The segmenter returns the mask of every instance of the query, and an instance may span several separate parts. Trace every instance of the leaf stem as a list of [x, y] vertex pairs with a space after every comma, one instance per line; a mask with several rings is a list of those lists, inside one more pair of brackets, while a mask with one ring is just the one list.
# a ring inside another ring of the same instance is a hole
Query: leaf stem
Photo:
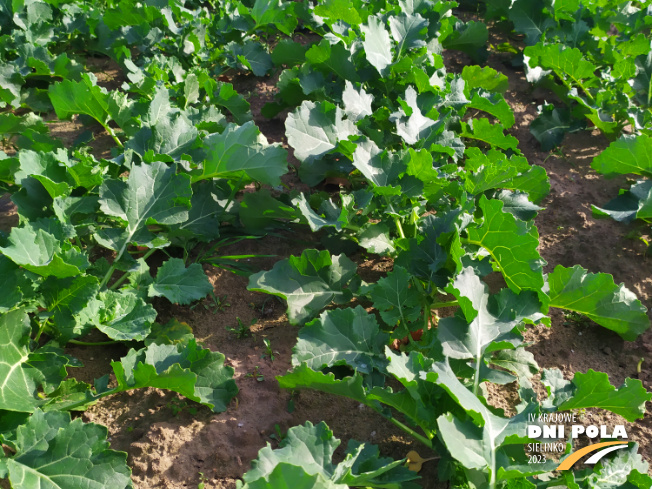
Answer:
[[71, 339], [72, 340], [68, 340], [68, 343], [84, 346], [100, 346], [114, 344], [120, 343], [118, 341], [114, 340], [105, 341], [99, 342], [88, 342]]
[[393, 417], [388, 417], [387, 419], [401, 429], [431, 449], [433, 448], [431, 440], [422, 435], [421, 435], [395, 418]]
[[406, 237], [403, 230], [400, 220], [398, 217], [399, 216], [393, 216], [398, 232], [401, 238], [405, 238]]
[[[130, 272], [125, 272], [122, 276], [117, 279], [109, 288], [110, 290], [114, 290], [118, 287], [130, 276]], [[143, 255], [142, 259], [145, 260], [152, 254], [156, 251], [156, 248], [154, 248], [149, 250]]]
[[116, 135], [113, 130], [108, 124], [103, 124], [102, 122], [102, 125], [109, 134], [120, 148], [124, 148], [124, 147], [122, 143]]
[[447, 307], [451, 307], [458, 306], [459, 304], [458, 300], [451, 300], [453, 301], [438, 302], [432, 303], [430, 307], [431, 309], [435, 309]]

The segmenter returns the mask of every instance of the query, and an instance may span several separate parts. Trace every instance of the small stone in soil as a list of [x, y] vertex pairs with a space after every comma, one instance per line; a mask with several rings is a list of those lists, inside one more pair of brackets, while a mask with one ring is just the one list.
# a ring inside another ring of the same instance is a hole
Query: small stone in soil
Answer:
[[604, 347], [602, 350], [604, 354], [609, 355], [611, 355], [612, 351], [609, 347]]

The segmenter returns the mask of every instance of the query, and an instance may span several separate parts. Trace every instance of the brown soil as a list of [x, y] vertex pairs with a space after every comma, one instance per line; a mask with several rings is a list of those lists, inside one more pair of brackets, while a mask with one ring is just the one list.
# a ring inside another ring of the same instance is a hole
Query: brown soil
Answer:
[[[178, 395], [153, 389], [121, 394], [101, 401], [82, 415], [85, 420], [105, 424], [109, 429], [112, 448], [127, 451], [135, 485], [139, 489], [196, 487], [204, 475], [207, 488], [232, 488], [266, 442], [276, 446], [275, 426], [284, 432], [290, 427], [310, 420], [315, 423], [324, 420], [342, 442], [338, 456], [350, 438], [379, 444], [383, 455], [401, 458], [414, 448], [425, 458], [433, 456], [378, 415], [352, 401], [306, 391], [291, 393], [280, 389], [274, 377], [289, 370], [291, 351], [296, 341], [297, 329], [287, 323], [284, 304], [273, 297], [247, 291], [247, 279], [218, 268], [205, 268], [225, 306], [217, 311], [208, 298], [194, 309], [157, 302], [160, 323], [173, 317], [188, 323], [205, 346], [225, 354], [240, 391], [225, 413], [213, 414], [209, 409], [179, 399]], [[579, 264], [593, 272], [608, 272], [636, 293], [647, 307], [651, 307], [652, 281], [643, 243], [625, 237], [634, 229], [610, 220], [594, 220], [589, 204], [607, 202], [624, 185], [622, 180], [608, 181], [594, 173], [589, 163], [609, 142], [596, 131], [575, 134], [565, 139], [560, 155], [543, 152], [529, 131], [529, 123], [535, 118], [540, 96], [526, 81], [522, 73], [512, 69], [508, 60], [493, 54], [488, 63], [509, 77], [510, 88], [506, 96], [515, 113], [517, 123], [509, 132], [520, 140], [520, 148], [531, 163], [546, 167], [552, 188], [536, 221], [541, 237], [540, 253], [548, 261], [547, 272], [559, 264], [567, 266]], [[652, 348], [652, 332], [648, 332], [632, 343], [624, 342], [616, 335], [592, 323], [568, 322], [559, 311], [552, 311], [552, 327], [531, 328], [525, 335], [541, 368], [560, 368], [566, 377], [592, 369], [607, 372], [613, 384], [620, 385], [626, 377], [639, 377], [647, 388], [652, 389], [652, 370], [647, 359]], [[283, 115], [269, 121], [260, 116], [260, 108], [273, 97], [276, 78], [260, 79], [240, 76], [233, 80], [238, 92], [248, 95], [256, 122], [268, 139], [288, 146], [284, 134]], [[275, 261], [312, 246], [313, 235], [288, 238], [270, 237], [237, 245], [237, 253], [276, 254], [276, 258], [259, 260], [256, 265], [269, 270]], [[68, 352], [81, 360], [86, 366], [71, 373], [87, 382], [110, 371], [110, 361], [126, 354], [122, 348], [68, 348]], [[589, 411], [585, 416], [594, 424], [626, 424], [631, 439], [639, 442], [645, 459], [652, 461], [652, 416], [637, 423], [626, 423], [617, 416], [605, 412]], [[14, 208], [6, 196], [0, 199], [0, 229], [6, 231], [18, 223]], [[82, 129], [74, 122], [50, 123], [52, 134], [70, 143]], [[513, 385], [500, 392], [490, 391], [492, 402], [509, 411], [516, 399]], [[361, 273], [381, 276], [392, 265], [384, 259], [360, 261]], [[225, 328], [237, 325], [237, 317], [246, 325], [255, 320], [251, 337], [239, 339]], [[427, 463], [422, 471], [424, 487], [438, 487], [435, 463]], [[447, 58], [449, 71], [459, 72], [468, 59], [457, 55]], [[96, 156], [107, 155], [106, 135], [96, 130]], [[263, 338], [270, 340], [274, 361], [266, 353]], [[293, 173], [284, 181], [303, 190]], [[114, 73], [100, 80], [107, 85], [120, 77]], [[640, 375], [635, 370], [640, 359], [645, 358]], [[229, 248], [219, 251], [230, 255]]]

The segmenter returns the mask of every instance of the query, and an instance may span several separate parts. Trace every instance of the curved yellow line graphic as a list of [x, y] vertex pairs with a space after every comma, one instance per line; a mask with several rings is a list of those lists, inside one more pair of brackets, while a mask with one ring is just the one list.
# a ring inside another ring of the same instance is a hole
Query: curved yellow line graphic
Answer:
[[555, 470], [567, 470], [571, 468], [577, 461], [589, 453], [593, 452], [601, 448], [613, 445], [627, 443], [622, 441], [614, 441], [612, 442], [604, 442], [590, 445], [579, 450], [573, 453], [560, 464]]

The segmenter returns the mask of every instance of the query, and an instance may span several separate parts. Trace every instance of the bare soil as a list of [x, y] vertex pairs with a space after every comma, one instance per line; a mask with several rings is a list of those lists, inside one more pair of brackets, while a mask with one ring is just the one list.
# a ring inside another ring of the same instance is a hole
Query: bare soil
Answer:
[[[240, 392], [224, 414], [215, 414], [203, 407], [155, 389], [122, 394], [103, 400], [81, 415], [84, 420], [108, 425], [112, 447], [127, 452], [135, 486], [140, 489], [196, 487], [203, 480], [206, 488], [232, 488], [265, 444], [277, 445], [276, 426], [282, 432], [309, 419], [314, 423], [324, 420], [342, 442], [338, 456], [351, 438], [379, 444], [383, 455], [401, 458], [415, 448], [425, 458], [433, 456], [381, 417], [354, 402], [312, 392], [291, 393], [280, 389], [274, 377], [287, 372], [298, 329], [288, 324], [284, 304], [273, 297], [247, 291], [247, 279], [208, 265], [206, 271], [224, 305], [219, 311], [208, 298], [194, 308], [157, 302], [160, 323], [172, 318], [187, 322], [206, 347], [225, 353], [227, 363], [233, 367]], [[536, 107], [548, 94], [533, 89], [502, 55], [491, 55], [489, 65], [506, 74], [511, 84], [506, 97], [516, 115], [516, 124], [509, 132], [520, 140], [519, 147], [531, 163], [546, 167], [552, 188], [536, 221], [541, 237], [540, 253], [548, 262], [546, 272], [558, 264], [569, 266], [579, 264], [593, 272], [606, 272], [638, 294], [646, 307], [651, 308], [652, 280], [644, 243], [627, 237], [635, 227], [593, 218], [590, 205], [607, 202], [624, 184], [624, 179], [606, 180], [590, 168], [591, 160], [609, 144], [598, 131], [577, 133], [566, 138], [559, 153], [543, 152], [529, 131], [529, 125], [536, 116]], [[648, 331], [635, 342], [625, 342], [615, 334], [594, 324], [569, 321], [558, 311], [552, 311], [552, 327], [531, 328], [525, 336], [541, 368], [560, 368], [566, 377], [592, 369], [607, 372], [613, 384], [620, 385], [626, 377], [640, 378], [647, 389], [652, 389], [652, 373], [649, 356], [652, 346], [652, 332]], [[288, 146], [284, 134], [284, 114], [270, 121], [260, 116], [260, 108], [273, 98], [277, 77], [260, 79], [241, 75], [232, 81], [239, 92], [248, 95], [256, 122], [268, 139]], [[278, 257], [255, 261], [255, 265], [268, 270], [278, 260], [317, 244], [314, 237], [308, 234], [296, 238], [269, 237], [237, 245], [237, 253], [274, 254]], [[68, 352], [81, 360], [85, 366], [71, 373], [87, 382], [110, 371], [110, 362], [127, 353], [123, 347], [105, 348], [68, 348]], [[631, 439], [640, 443], [643, 457], [652, 462], [652, 415], [636, 423], [628, 423], [613, 414], [589, 410], [584, 416], [593, 424], [625, 424]], [[50, 122], [52, 134], [70, 143], [84, 128], [75, 122]], [[0, 197], [0, 230], [7, 231], [18, 223], [14, 208], [7, 196]], [[389, 261], [377, 257], [369, 260], [358, 259], [361, 273], [378, 276], [392, 269]], [[509, 411], [516, 400], [513, 386], [491, 394], [492, 402]], [[98, 77], [105, 86], [119, 85], [120, 74], [99, 62]], [[96, 156], [105, 157], [111, 145], [108, 136], [94, 127]], [[422, 472], [424, 487], [446, 487], [436, 481], [436, 464], [426, 463]], [[246, 325], [255, 320], [251, 336], [239, 339], [225, 327], [236, 327], [238, 318]], [[457, 54], [446, 59], [449, 71], [458, 72], [471, 61]], [[293, 172], [285, 177], [285, 183], [304, 191]], [[270, 341], [274, 359], [265, 354], [264, 337]], [[644, 361], [640, 374], [636, 370], [641, 357]], [[235, 251], [225, 248], [224, 255]]]

